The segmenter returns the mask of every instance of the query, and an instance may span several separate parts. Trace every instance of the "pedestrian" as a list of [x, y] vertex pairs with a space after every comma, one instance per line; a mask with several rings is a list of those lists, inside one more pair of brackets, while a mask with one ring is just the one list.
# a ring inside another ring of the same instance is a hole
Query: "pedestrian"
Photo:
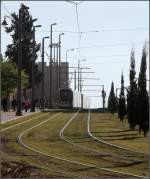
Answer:
[[28, 99], [26, 97], [24, 101], [24, 106], [25, 112], [27, 112], [30, 106], [30, 103]]
[[5, 96], [2, 101], [3, 111], [6, 112], [7, 110], [7, 98]]
[[40, 106], [40, 102], [38, 98], [36, 98], [35, 101], [35, 106], [38, 110]]
[[45, 102], [45, 108], [48, 108], [48, 99], [46, 97]]
[[14, 112], [16, 111], [17, 102], [15, 98], [13, 97], [12, 103], [12, 107]]

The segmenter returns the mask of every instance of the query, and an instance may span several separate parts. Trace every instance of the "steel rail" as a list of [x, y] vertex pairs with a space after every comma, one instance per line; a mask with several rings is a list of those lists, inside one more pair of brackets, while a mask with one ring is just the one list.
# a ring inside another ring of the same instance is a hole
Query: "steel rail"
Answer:
[[[17, 126], [23, 124], [24, 124], [31, 121], [31, 120], [36, 119], [40, 117], [46, 116], [48, 114], [43, 114], [42, 116], [42, 114], [39, 116], [37, 116], [30, 119], [28, 119], [24, 121], [10, 126], [5, 128], [1, 129], [0, 132], [2, 132]], [[24, 115], [24, 117], [25, 117], [25, 116]], [[18, 117], [18, 119], [19, 119], [19, 118]]]
[[[18, 137], [18, 142], [24, 147], [30, 149], [30, 150], [43, 155], [56, 159], [66, 162], [79, 165], [88, 167], [92, 168], [96, 168], [102, 170], [111, 172], [123, 175], [131, 176], [134, 177], [143, 178], [147, 179], [147, 177], [140, 176], [136, 175], [134, 175], [127, 173], [113, 170], [106, 168], [102, 168], [98, 167], [95, 165], [91, 165], [75, 161], [67, 159], [53, 155], [51, 155], [36, 149], [26, 144], [24, 143], [26, 142], [23, 142], [22, 138], [26, 133], [39, 126], [40, 126], [45, 123], [59, 115], [61, 113], [59, 113], [55, 115], [50, 118], [43, 121], [38, 124], [35, 125], [27, 129], [21, 133]], [[79, 111], [77, 111], [72, 117], [72, 118], [77, 115]]]
[[[10, 126], [2, 130], [4, 131], [19, 125], [29, 122], [34, 119], [35, 119], [46, 116], [46, 114], [43, 115], [39, 115], [41, 116], [34, 117], [26, 121], [20, 122], [22, 123], [17, 123], [16, 125]], [[77, 175], [74, 174], [73, 176], [72, 173], [68, 172], [67, 173], [65, 172], [61, 172], [63, 171], [59, 172], [61, 171], [55, 169], [57, 173], [65, 174], [69, 174], [69, 175], [74, 177]], [[49, 168], [41, 166], [33, 165], [36, 167], [40, 167], [40, 168], [45, 170], [49, 170]], [[18, 141], [19, 141], [18, 137], [17, 140]], [[1, 129], [0, 131], [2, 131]], [[21, 118], [22, 118], [22, 117], [21, 116]]]
[[[30, 116], [31, 115], [33, 114], [29, 113], [24, 116], [18, 116], [14, 118], [6, 120], [7, 121], [1, 121], [3, 120], [0, 121], [1, 123], [2, 124], [12, 121], [26, 117]], [[35, 114], [42, 112], [40, 111], [38, 111], [36, 112], [32, 113]]]
[[97, 141], [101, 142], [102, 143], [110, 146], [113, 147], [123, 150], [129, 151], [132, 152], [147, 155], [145, 153], [139, 152], [128, 148], [122, 147], [121, 146], [110, 143], [96, 137], [91, 133], [90, 128], [90, 118], [91, 114], [89, 109], [89, 113], [87, 123], [87, 131], [90, 137]]
[[[68, 143], [78, 147], [78, 148], [85, 149], [91, 151], [92, 151], [102, 154], [99, 152], [95, 150], [88, 148], [90, 147], [85, 147], [74, 143], [64, 137], [64, 131], [73, 120], [75, 118], [79, 112], [79, 110], [76, 114], [75, 112], [75, 116], [74, 114], [71, 119], [66, 123], [64, 127], [60, 130], [59, 135], [62, 140]], [[136, 177], [140, 178], [144, 178], [144, 176], [141, 176], [137, 175], [124, 172], [122, 172], [120, 173], [120, 171], [113, 170], [109, 169], [109, 170], [111, 170], [113, 172], [117, 173], [117, 172], [119, 173], [125, 175]], [[95, 166], [96, 168], [104, 170], [104, 169], [108, 169], [109, 168], [103, 167], [105, 168], [102, 168]], [[108, 153], [103, 153], [104, 156], [105, 155], [107, 154], [111, 155]], [[90, 111], [88, 114], [88, 118], [89, 120]], [[119, 158], [124, 159], [124, 157], [116, 157]], [[147, 178], [146, 176], [145, 178]]]
[[[91, 151], [89, 152], [94, 152], [98, 154], [100, 154], [104, 156], [106, 155], [107, 156], [114, 157], [112, 158], [124, 159], [132, 162], [134, 162], [130, 164], [132, 165], [137, 164], [138, 162], [142, 162], [140, 161], [135, 160], [131, 159], [128, 159], [125, 157], [114, 156], [110, 153], [106, 152], [102, 152], [104, 153], [98, 151], [94, 149], [92, 149], [88, 147], [77, 144], [73, 142], [69, 139], [67, 139], [64, 135], [64, 131], [73, 120], [74, 118], [75, 120], [75, 118], [79, 112], [78, 110], [78, 113], [77, 113], [73, 116], [72, 117], [65, 125], [60, 131], [59, 133], [59, 137], [63, 140], [68, 143], [84, 150]], [[126, 165], [128, 165], [127, 163]]]

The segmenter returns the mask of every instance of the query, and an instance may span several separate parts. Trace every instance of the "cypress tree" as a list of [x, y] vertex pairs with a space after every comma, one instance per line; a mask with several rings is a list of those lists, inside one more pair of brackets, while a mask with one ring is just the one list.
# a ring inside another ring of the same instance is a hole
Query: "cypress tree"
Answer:
[[130, 73], [129, 77], [130, 81], [130, 85], [128, 89], [127, 90], [127, 109], [128, 121], [130, 129], [134, 130], [135, 127], [138, 122], [137, 119], [137, 86], [135, 77], [136, 73], [135, 68], [135, 58], [134, 51], [132, 48], [131, 52], [131, 56], [130, 69]]
[[147, 63], [146, 65], [147, 52], [146, 45], [144, 45], [142, 53], [142, 56], [140, 69], [138, 81], [138, 97], [139, 101], [138, 105], [139, 113], [138, 112], [139, 118], [139, 133], [142, 130], [144, 133], [144, 135], [145, 137], [149, 129], [149, 100], [148, 93], [146, 87], [147, 86], [146, 81], [147, 83], [146, 79], [146, 75]]
[[114, 91], [114, 84], [112, 81], [111, 88], [111, 89], [108, 100], [108, 107], [109, 113], [110, 111], [113, 115], [117, 110], [117, 102], [116, 97]]
[[[29, 12], [29, 7], [28, 7], [21, 3], [20, 10], [21, 8], [22, 16], [22, 67], [29, 76], [29, 87], [31, 87], [32, 71], [32, 59], [33, 53], [32, 53], [33, 35], [32, 37], [33, 31], [33, 23], [37, 21], [37, 19], [33, 19]], [[5, 28], [6, 33], [10, 34], [12, 38], [12, 43], [8, 45], [5, 54], [11, 62], [14, 62], [17, 66], [18, 58], [18, 35], [19, 27], [18, 29], [19, 19], [19, 14], [18, 16], [15, 12], [11, 14], [11, 23], [12, 24], [8, 25], [6, 19], [4, 19], [3, 24], [3, 25]], [[41, 74], [38, 70], [37, 64], [36, 63], [35, 74], [36, 83], [37, 85], [41, 78]], [[35, 61], [37, 58], [37, 53], [40, 49], [40, 43], [35, 43]]]
[[119, 104], [118, 115], [121, 121], [123, 121], [124, 117], [126, 113], [125, 97], [124, 90], [124, 77], [122, 72], [121, 79], [121, 89], [119, 99]]

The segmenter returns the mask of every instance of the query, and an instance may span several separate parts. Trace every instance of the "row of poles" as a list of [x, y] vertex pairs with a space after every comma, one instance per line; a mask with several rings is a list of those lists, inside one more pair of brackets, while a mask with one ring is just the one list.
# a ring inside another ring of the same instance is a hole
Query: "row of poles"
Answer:
[[[59, 41], [57, 44], [53, 44], [52, 39], [52, 29], [55, 24], [56, 26], [56, 23], [52, 23], [50, 27], [50, 36], [46, 36], [42, 38], [42, 78], [41, 96], [43, 100], [42, 101], [42, 108], [44, 108], [44, 68], [44, 40], [50, 38], [50, 76], [49, 95], [49, 108], [53, 107], [52, 106], [52, 67], [53, 63], [52, 58], [52, 49], [54, 46], [57, 47], [57, 51], [59, 48], [59, 63], [57, 60], [57, 65], [59, 66], [58, 75], [58, 84], [60, 89], [60, 72], [61, 54], [61, 36], [65, 34], [63, 33], [59, 34]], [[16, 115], [18, 116], [22, 115], [21, 93], [21, 79], [22, 61], [22, 13], [20, 8], [19, 10], [19, 15], [18, 30], [19, 28], [18, 35], [18, 62], [17, 85], [17, 108]], [[32, 57], [32, 85], [31, 102], [31, 112], [35, 112], [35, 29], [39, 27], [41, 27], [41, 25], [35, 25], [37, 26], [33, 26], [33, 31], [32, 38], [33, 36]]]
[[[42, 76], [41, 95], [42, 101], [41, 108], [44, 109], [44, 85], [45, 87], [44, 80], [44, 47], [45, 39], [50, 39], [50, 72], [49, 76], [50, 80], [49, 91], [49, 107], [51, 110], [52, 106], [52, 78], [53, 74], [52, 71], [53, 66], [52, 53], [53, 47], [57, 49], [57, 56], [59, 53], [59, 57], [58, 57], [56, 62], [59, 67], [58, 68], [58, 89], [60, 88], [61, 80], [60, 81], [61, 75], [61, 71], [60, 73], [61, 67], [60, 69], [61, 59], [61, 36], [65, 34], [63, 33], [59, 34], [59, 42], [57, 43], [53, 43], [52, 38], [53, 40], [53, 26], [57, 25], [58, 24], [54, 23], [50, 25], [50, 36], [46, 36], [42, 38]], [[22, 115], [21, 93], [21, 80], [22, 60], [22, 16], [21, 9], [19, 9], [19, 17], [18, 30], [19, 28], [18, 37], [18, 61], [18, 66], [17, 85], [17, 108], [16, 115], [18, 116]], [[33, 35], [32, 54], [32, 84], [31, 103], [31, 112], [35, 112], [35, 32], [36, 28], [38, 28], [42, 26], [40, 25], [35, 25], [37, 26], [33, 26], [33, 32], [32, 37]], [[78, 60], [78, 91], [82, 92], [81, 85], [82, 87], [81, 80], [81, 70], [85, 68], [80, 68], [80, 61], [85, 61], [85, 59], [81, 60]], [[75, 49], [68, 49], [66, 52], [66, 63], [67, 61], [67, 53], [68, 51], [72, 51]], [[68, 68], [66, 71], [66, 79], [67, 81], [68, 73], [67, 75]], [[76, 78], [75, 80], [75, 90], [76, 88]], [[75, 72], [75, 79], [76, 77], [76, 70]], [[55, 56], [55, 51], [54, 54]], [[59, 58], [59, 62], [58, 60]]]

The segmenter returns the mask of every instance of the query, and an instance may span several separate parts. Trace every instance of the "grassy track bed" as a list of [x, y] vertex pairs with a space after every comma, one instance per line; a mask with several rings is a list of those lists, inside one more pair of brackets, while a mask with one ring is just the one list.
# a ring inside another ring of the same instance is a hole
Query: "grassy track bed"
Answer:
[[[94, 162], [100, 166], [107, 167], [115, 169], [117, 169], [120, 171], [128, 172], [130, 168], [130, 173], [134, 173], [140, 175], [147, 175], [148, 172], [147, 163], [148, 162], [145, 157], [140, 155], [134, 154], [130, 152], [114, 148], [101, 143], [95, 142], [92, 138], [91, 139], [87, 133], [87, 114], [83, 113], [81, 113], [81, 114], [77, 116], [75, 120], [73, 120], [65, 130], [64, 133], [65, 138], [75, 144], [76, 146], [82, 148], [84, 152], [85, 151], [89, 152], [91, 148], [91, 151], [96, 150], [91, 156], [92, 157], [93, 155]], [[93, 124], [95, 119], [95, 115], [92, 116]], [[140, 171], [141, 167], [143, 172]], [[87, 148], [87, 149], [84, 148], [88, 147]], [[123, 167], [118, 167], [121, 166]]]
[[111, 143], [125, 147], [135, 151], [143, 153], [148, 154], [149, 151], [147, 150], [149, 149], [148, 145], [148, 137], [144, 137], [143, 134], [139, 134], [138, 129], [139, 128], [135, 128], [135, 131], [129, 131], [129, 126], [126, 118], [123, 122], [120, 121], [116, 115], [115, 115], [114, 119], [113, 116], [111, 114], [105, 113], [93, 113], [91, 122], [90, 123], [91, 132], [97, 137], [99, 137], [102, 139]]
[[[123, 150], [109, 146], [108, 148], [115, 152], [120, 153], [121, 156], [125, 156], [128, 159], [134, 158], [135, 159], [140, 160], [143, 162], [141, 164], [125, 167], [123, 168], [119, 167], [115, 167], [115, 168], [120, 170], [121, 171], [128, 170], [128, 172], [134, 172], [141, 175], [148, 175], [148, 155], [146, 155], [146, 149], [148, 148], [148, 140], [138, 133], [138, 131], [128, 131], [128, 126], [127, 122], [123, 124], [116, 117], [114, 120], [111, 114], [98, 113], [94, 113], [92, 114], [91, 115], [90, 126], [90, 130], [93, 135], [98, 138], [110, 143], [114, 144], [140, 152], [144, 152], [145, 154], [139, 153], [131, 152], [124, 150]], [[133, 138], [132, 140], [132, 135], [137, 135], [137, 139]], [[124, 136], [127, 137], [127, 135], [129, 139], [124, 139], [123, 135]], [[97, 143], [101, 146], [100, 142]], [[114, 142], [114, 137], [116, 138], [115, 141]], [[118, 136], [119, 139], [117, 139]]]
[[[2, 132], [1, 133], [1, 161], [6, 163], [16, 162], [20, 162], [24, 163], [24, 162], [28, 165], [33, 167], [34, 168], [31, 172], [30, 177], [65, 177], [63, 176], [67, 177], [69, 175], [63, 174], [61, 173], [64, 173], [56, 169], [54, 170], [50, 168], [49, 169], [48, 163], [54, 163], [50, 159], [44, 156], [42, 156], [23, 147], [18, 143], [18, 139], [17, 138], [20, 133], [29, 128], [32, 126], [33, 126], [46, 119], [48, 119], [55, 114], [52, 113], [46, 113], [39, 115], [39, 117], [31, 120], [29, 118], [30, 121], [27, 122], [9, 129]], [[8, 178], [7, 175], [6, 178]]]
[[14, 120], [11, 120], [2, 124], [0, 124], [0, 130], [5, 129], [3, 128], [7, 128], [13, 125], [15, 125], [28, 120], [32, 118], [37, 117], [43, 114], [42, 112], [38, 112], [38, 113], [33, 114], [22, 117], [21, 115], [21, 117]]
[[50, 120], [40, 126], [38, 126], [29, 131], [22, 136], [22, 140], [24, 144], [37, 151], [37, 150], [44, 154], [45, 154], [62, 158], [69, 161], [64, 161], [56, 159], [49, 157], [49, 161], [45, 159], [45, 164], [51, 168], [52, 168], [54, 172], [56, 168], [63, 172], [71, 174], [72, 176], [76, 176], [80, 177], [89, 176], [100, 177], [98, 176], [105, 177], [114, 177], [116, 178], [122, 176], [126, 177], [125, 176], [120, 174], [116, 174], [108, 171], [104, 171], [96, 168], [73, 163], [72, 161], [82, 163], [86, 165], [91, 164], [95, 164], [95, 155], [92, 154], [92, 152], [86, 152], [67, 143], [60, 139], [59, 133], [61, 129], [71, 117], [72, 117], [73, 113], [63, 113], [63, 114], [57, 117], [53, 120]]

